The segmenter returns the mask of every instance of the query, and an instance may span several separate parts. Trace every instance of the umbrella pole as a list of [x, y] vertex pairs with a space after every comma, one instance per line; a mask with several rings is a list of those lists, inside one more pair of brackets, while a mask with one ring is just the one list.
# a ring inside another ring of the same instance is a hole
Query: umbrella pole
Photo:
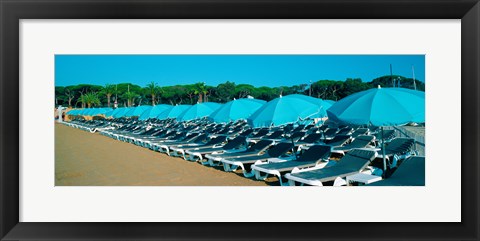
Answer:
[[386, 173], [387, 167], [386, 162], [385, 145], [384, 132], [384, 128], [382, 125], [381, 129], [382, 135], [381, 134], [382, 138], [382, 149], [383, 165], [383, 175], [382, 175], [384, 179], [386, 177]]

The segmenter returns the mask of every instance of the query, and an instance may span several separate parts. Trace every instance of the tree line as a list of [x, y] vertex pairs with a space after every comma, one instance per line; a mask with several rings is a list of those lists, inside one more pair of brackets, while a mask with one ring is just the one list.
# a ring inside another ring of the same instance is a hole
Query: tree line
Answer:
[[152, 82], [143, 87], [130, 83], [108, 84], [101, 86], [97, 85], [83, 84], [68, 86], [55, 86], [55, 105], [59, 105], [80, 108], [103, 107], [113, 107], [115, 102], [118, 107], [126, 107], [142, 105], [171, 104], [171, 105], [182, 104], [192, 104], [204, 102], [213, 102], [224, 103], [234, 99], [245, 98], [250, 96], [254, 98], [269, 101], [282, 95], [297, 94], [304, 94], [323, 99], [338, 100], [354, 93], [379, 86], [386, 87], [400, 87], [425, 91], [425, 84], [419, 80], [415, 80], [415, 85], [413, 79], [397, 75], [389, 75], [376, 78], [369, 82], [364, 82], [358, 78], [349, 78], [344, 81], [336, 80], [319, 80], [310, 84], [303, 84], [290, 86], [270, 87], [263, 86], [257, 87], [247, 84], [238, 84], [228, 81], [215, 86], [209, 86], [202, 82], [188, 85], [160, 86], [158, 83]]

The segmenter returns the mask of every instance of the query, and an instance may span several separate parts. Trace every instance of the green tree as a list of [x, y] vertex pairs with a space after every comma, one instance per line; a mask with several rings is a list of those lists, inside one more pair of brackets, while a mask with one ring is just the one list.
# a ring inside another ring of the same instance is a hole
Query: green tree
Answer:
[[157, 86], [156, 89], [156, 93], [157, 93], [155, 97], [155, 103], [157, 104], [161, 103], [161, 96], [164, 92], [163, 88], [159, 86]]
[[75, 96], [75, 92], [70, 89], [71, 88], [66, 87], [65, 89], [64, 87], [64, 92], [66, 97], [67, 97], [69, 109], [70, 108], [72, 107], [72, 100], [73, 100]]
[[236, 85], [235, 90], [235, 96], [237, 96], [237, 98], [244, 98], [248, 96], [248, 95], [252, 95], [252, 93], [255, 89], [255, 87], [251, 85], [247, 84], [238, 84], [240, 85]]
[[78, 97], [76, 105], [79, 103], [81, 103], [81, 108], [85, 108], [86, 104], [86, 99], [84, 95], [85, 94], [81, 94], [79, 98]]
[[235, 94], [235, 84], [236, 83], [227, 81], [227, 82], [220, 84], [216, 87], [216, 97], [218, 98], [218, 102], [222, 102], [224, 103], [229, 101], [232, 100]]
[[195, 95], [196, 90], [195, 89], [195, 85], [186, 85], [185, 88], [186, 93], [190, 101], [190, 104], [194, 104], [193, 99], [193, 98]]
[[264, 86], [260, 87], [253, 89], [251, 95], [256, 98], [259, 99], [267, 101], [269, 101], [278, 97], [279, 97], [280, 93], [281, 93], [282, 89], [278, 88], [272, 88]]
[[158, 84], [152, 81], [151, 83], [147, 84], [146, 89], [147, 89], [147, 93], [150, 95], [151, 99], [152, 106], [155, 106], [155, 102], [157, 94], [158, 94], [159, 88]]
[[130, 91], [130, 87], [128, 84], [127, 89], [127, 90], [122, 96], [123, 98], [127, 100], [127, 106], [130, 107], [131, 107], [133, 103], [134, 105], [134, 99], [139, 96], [136, 92]]
[[127, 106], [130, 107], [131, 107], [134, 102], [134, 99], [139, 96], [138, 94], [134, 92], [129, 91], [125, 93], [122, 96], [123, 98], [127, 100]]
[[371, 88], [371, 85], [367, 83], [362, 82], [362, 80], [358, 78], [347, 78], [345, 82], [343, 82], [341, 88], [338, 93], [338, 98], [343, 98], [354, 93], [366, 90]]
[[106, 84], [103, 88], [101, 92], [102, 94], [106, 96], [107, 102], [107, 106], [110, 107], [111, 107], [111, 97], [114, 93], [115, 95], [116, 88], [117, 87], [111, 84]]
[[99, 97], [97, 92], [89, 92], [83, 95], [83, 100], [85, 104], [86, 104], [88, 108], [91, 108], [93, 106], [100, 106], [101, 104]]
[[203, 97], [208, 91], [206, 86], [204, 82], [199, 82], [195, 84], [195, 94], [198, 95], [198, 103], [202, 103], [203, 101]]
[[312, 84], [312, 96], [317, 98], [326, 99], [337, 100], [340, 98], [337, 93], [341, 88], [343, 83], [343, 81], [330, 80], [320, 80]]

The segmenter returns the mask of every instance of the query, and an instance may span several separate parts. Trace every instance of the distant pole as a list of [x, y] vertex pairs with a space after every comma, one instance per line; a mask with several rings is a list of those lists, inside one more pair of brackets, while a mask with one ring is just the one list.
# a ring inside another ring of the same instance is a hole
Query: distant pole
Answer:
[[392, 84], [393, 87], [395, 87], [395, 83], [393, 77], [392, 64], [390, 64], [390, 72]]
[[310, 80], [310, 85], [309, 92], [309, 96], [311, 96], [312, 86], [312, 80]]
[[415, 76], [414, 67], [412, 64], [412, 68], [413, 82], [414, 90], [416, 90], [416, 83]]

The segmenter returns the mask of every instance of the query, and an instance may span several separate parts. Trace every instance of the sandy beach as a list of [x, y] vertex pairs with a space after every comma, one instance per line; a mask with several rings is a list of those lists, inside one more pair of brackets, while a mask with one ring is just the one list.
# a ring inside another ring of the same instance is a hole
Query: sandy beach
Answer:
[[92, 134], [81, 130], [56, 123], [55, 128], [55, 186], [62, 186], [255, 186], [276, 185], [273, 179], [271, 183], [245, 178], [239, 173], [229, 173], [222, 170], [177, 158], [103, 136], [97, 133]]

